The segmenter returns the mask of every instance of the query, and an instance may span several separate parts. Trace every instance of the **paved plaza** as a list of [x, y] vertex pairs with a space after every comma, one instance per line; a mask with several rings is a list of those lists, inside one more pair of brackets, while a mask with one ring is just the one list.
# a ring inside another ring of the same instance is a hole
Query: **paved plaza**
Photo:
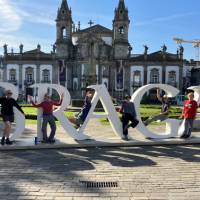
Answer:
[[[85, 148], [88, 142], [77, 142], [67, 136], [62, 128], [58, 126], [57, 137], [57, 143], [54, 145], [38, 145], [35, 150], [25, 150], [25, 147], [20, 150], [15, 150], [24, 142], [29, 141], [30, 146], [34, 147], [34, 139], [36, 131], [36, 125], [27, 125], [23, 138], [14, 145], [12, 150], [5, 147], [1, 147], [0, 154], [0, 199], [5, 200], [9, 199], [14, 200], [22, 199], [27, 200], [31, 199], [38, 200], [117, 200], [115, 199], [124, 200], [158, 200], [176, 200], [180, 199], [189, 200], [200, 200], [200, 175], [199, 171], [200, 167], [200, 144], [183, 145], [181, 139], [171, 139], [171, 145], [161, 145], [157, 144], [152, 146], [149, 140], [145, 139], [141, 134], [137, 133], [134, 129], [130, 130], [131, 141], [127, 142], [121, 140], [114, 135], [110, 126], [102, 126], [98, 120], [92, 120], [86, 130], [87, 132], [94, 140], [88, 141], [90, 148]], [[164, 130], [164, 126], [150, 126], [150, 128], [159, 133]], [[115, 144], [108, 147], [105, 145], [99, 145], [98, 141], [107, 141], [107, 144]], [[196, 132], [194, 138], [190, 139], [191, 143], [198, 139], [199, 132]], [[133, 144], [137, 141], [141, 141], [148, 146]], [[116, 183], [113, 187], [112, 183]], [[40, 149], [43, 147], [47, 149]]]

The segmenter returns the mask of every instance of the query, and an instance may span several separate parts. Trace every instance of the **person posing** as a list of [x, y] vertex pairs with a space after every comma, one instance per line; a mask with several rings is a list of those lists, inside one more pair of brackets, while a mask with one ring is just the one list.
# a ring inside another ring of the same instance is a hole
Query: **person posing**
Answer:
[[[123, 134], [124, 137], [122, 138], [125, 140], [129, 140], [128, 135], [128, 128], [130, 127], [134, 128], [138, 125], [139, 121], [136, 118], [136, 113], [134, 103], [130, 101], [131, 99], [132, 98], [128, 95], [126, 95], [122, 104], [120, 111], [121, 114], [122, 112], [122, 118]], [[131, 121], [130, 125], [129, 122], [129, 121]]]
[[197, 102], [194, 99], [194, 93], [189, 93], [188, 96], [188, 100], [185, 101], [183, 106], [183, 110], [182, 113], [181, 118], [184, 119], [182, 123], [184, 124], [182, 124], [184, 127], [184, 131], [181, 137], [182, 138], [189, 138], [191, 134], [193, 127], [193, 123], [196, 117], [198, 106]]
[[4, 145], [5, 143], [12, 146], [13, 142], [9, 140], [11, 129], [12, 122], [14, 122], [14, 114], [13, 107], [15, 107], [23, 114], [24, 114], [23, 110], [21, 108], [17, 103], [15, 99], [12, 98], [12, 92], [9, 90], [8, 89], [5, 93], [5, 97], [1, 97], [0, 100], [1, 108], [1, 112], [4, 124], [3, 136], [2, 137], [1, 141], [1, 145]]
[[[33, 106], [34, 107], [38, 108], [42, 108], [43, 112], [43, 120], [42, 125], [43, 141], [41, 142], [46, 143], [55, 143], [54, 136], [55, 138], [56, 126], [55, 119], [53, 115], [53, 106], [60, 106], [62, 103], [64, 95], [62, 94], [59, 102], [54, 102], [56, 101], [51, 100], [50, 96], [47, 93], [46, 95], [45, 93], [43, 102], [37, 104], [33, 101], [33, 97], [32, 96], [28, 96], [29, 99]], [[48, 138], [47, 133], [47, 124], [49, 123], [51, 130], [50, 136]]]
[[85, 96], [83, 108], [81, 110], [76, 116], [77, 117], [69, 118], [69, 120], [70, 122], [74, 124], [75, 124], [75, 128], [79, 128], [84, 122], [88, 114], [91, 107], [91, 103], [94, 93], [94, 91], [92, 90], [88, 91], [87, 91]]
[[151, 116], [145, 121], [144, 122], [145, 126], [149, 125], [151, 122], [159, 120], [162, 121], [166, 120], [168, 117], [170, 105], [169, 100], [167, 96], [168, 95], [164, 95], [162, 98], [160, 95], [160, 89], [157, 89], [157, 98], [162, 104], [161, 113], [157, 115], [153, 116]]

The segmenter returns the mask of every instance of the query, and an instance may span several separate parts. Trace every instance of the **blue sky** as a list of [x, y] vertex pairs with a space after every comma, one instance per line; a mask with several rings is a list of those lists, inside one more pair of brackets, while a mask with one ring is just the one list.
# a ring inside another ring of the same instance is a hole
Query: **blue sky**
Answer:
[[[129, 38], [130, 42], [133, 47], [133, 53], [138, 54], [143, 52], [143, 45], [145, 44], [149, 46], [149, 51], [152, 52], [159, 50], [163, 44], [167, 45], [169, 51], [174, 53], [176, 52], [177, 44], [171, 39], [174, 37], [178, 37], [186, 39], [200, 39], [200, 28], [199, 24], [200, 14], [200, 0], [167, 0], [163, 1], [159, 0], [124, 0], [129, 10], [130, 23]], [[55, 41], [56, 36], [55, 21], [57, 10], [61, 3], [61, 0], [0, 0], [0, 53], [2, 53], [2, 47], [6, 42], [9, 46], [9, 50], [12, 46], [17, 51], [20, 43], [24, 43], [24, 49], [29, 50], [35, 48], [39, 42], [40, 43], [44, 51], [50, 52], [51, 46]], [[76, 24], [81, 20], [81, 27], [86, 28], [90, 19], [96, 23], [112, 29], [112, 22], [114, 15], [114, 10], [117, 6], [119, 0], [68, 0], [68, 4], [72, 9], [73, 19]], [[185, 58], [195, 58], [195, 51], [191, 44], [182, 44], [185, 48]]]

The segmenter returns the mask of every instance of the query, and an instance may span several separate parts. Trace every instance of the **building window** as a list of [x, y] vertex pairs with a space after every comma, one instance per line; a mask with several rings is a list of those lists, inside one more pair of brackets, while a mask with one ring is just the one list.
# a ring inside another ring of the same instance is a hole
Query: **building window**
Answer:
[[42, 74], [43, 78], [43, 82], [47, 82], [45, 83], [50, 82], [50, 71], [46, 69], [44, 70], [43, 71], [43, 76]]
[[32, 82], [34, 78], [33, 79], [34, 71], [33, 73], [33, 68], [29, 67], [26, 69], [26, 81], [30, 83], [31, 82]]
[[135, 71], [134, 73], [134, 77], [133, 78], [134, 82], [139, 84], [140, 82], [141, 84], [141, 72], [139, 71]]
[[159, 83], [159, 70], [157, 69], [152, 69], [150, 73], [150, 83]]
[[78, 90], [78, 78], [73, 78], [73, 90], [76, 91]]
[[176, 72], [174, 71], [170, 71], [168, 77], [169, 83], [172, 82], [176, 82]]
[[10, 71], [10, 75], [9, 78], [10, 76], [10, 81], [16, 81], [16, 70], [15, 69], [11, 69]]
[[125, 32], [124, 27], [122, 26], [120, 27], [119, 28], [119, 32], [120, 34], [124, 34]]

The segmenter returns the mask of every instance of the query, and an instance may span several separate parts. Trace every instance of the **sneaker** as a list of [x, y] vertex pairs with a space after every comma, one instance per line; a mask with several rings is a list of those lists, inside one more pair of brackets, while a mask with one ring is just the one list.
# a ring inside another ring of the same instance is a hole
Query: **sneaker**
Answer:
[[129, 139], [127, 135], [124, 135], [122, 139], [126, 141], [129, 141]]
[[3, 136], [1, 140], [1, 145], [4, 145], [5, 143], [5, 137]]
[[8, 145], [12, 145], [13, 143], [13, 141], [10, 141], [8, 137], [6, 140], [6, 144]]

